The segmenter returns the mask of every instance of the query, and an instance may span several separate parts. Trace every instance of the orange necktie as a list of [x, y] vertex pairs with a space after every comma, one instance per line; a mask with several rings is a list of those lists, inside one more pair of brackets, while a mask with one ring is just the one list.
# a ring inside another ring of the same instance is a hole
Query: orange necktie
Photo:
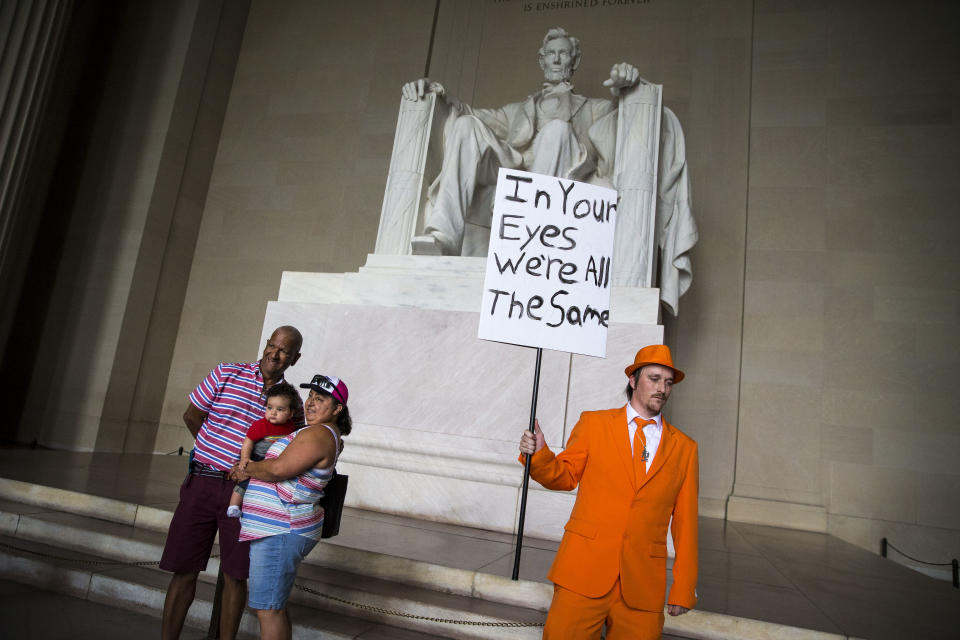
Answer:
[[646, 440], [643, 431], [644, 424], [656, 424], [656, 420], [646, 420], [638, 416], [634, 419], [637, 425], [633, 442], [633, 454], [635, 476], [638, 484], [645, 478], [647, 470], [647, 462], [649, 458], [649, 453], [646, 448]]

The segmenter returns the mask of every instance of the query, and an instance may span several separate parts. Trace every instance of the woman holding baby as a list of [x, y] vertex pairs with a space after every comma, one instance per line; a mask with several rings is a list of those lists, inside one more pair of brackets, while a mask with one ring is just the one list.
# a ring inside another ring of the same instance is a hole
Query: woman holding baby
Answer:
[[337, 458], [342, 448], [342, 437], [350, 434], [352, 423], [347, 407], [348, 389], [340, 378], [318, 374], [308, 383], [299, 386], [311, 390], [304, 404], [306, 426], [274, 442], [262, 461], [246, 463], [245, 469], [236, 464], [231, 474], [238, 481], [251, 479], [243, 500], [240, 541], [251, 541], [248, 604], [257, 614], [263, 640], [291, 639], [292, 629], [286, 606], [300, 562], [313, 548], [321, 536], [324, 512], [318, 504], [326, 484], [333, 476]]

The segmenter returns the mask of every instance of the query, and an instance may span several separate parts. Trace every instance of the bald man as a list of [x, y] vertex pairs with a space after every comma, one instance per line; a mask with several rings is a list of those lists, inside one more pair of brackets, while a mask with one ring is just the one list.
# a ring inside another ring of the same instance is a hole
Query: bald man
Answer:
[[[235, 483], [227, 475], [238, 460], [247, 429], [252, 422], [264, 417], [265, 394], [268, 389], [284, 381], [284, 371], [298, 361], [302, 344], [301, 332], [291, 326], [281, 326], [274, 331], [265, 345], [261, 359], [253, 363], [220, 363], [190, 395], [183, 421], [195, 440], [189, 471], [180, 491], [180, 500], [170, 525], [160, 568], [174, 573], [169, 584], [164, 606], [161, 633], [164, 640], [179, 638], [189, 607], [193, 602], [198, 574], [206, 568], [215, 537], [219, 530], [220, 561], [224, 582], [220, 622], [220, 639], [232, 640], [236, 635], [246, 600], [246, 583], [249, 567], [249, 543], [239, 543], [240, 519], [227, 517], [226, 512]], [[304, 426], [303, 402], [297, 402], [293, 421], [299, 428]]]

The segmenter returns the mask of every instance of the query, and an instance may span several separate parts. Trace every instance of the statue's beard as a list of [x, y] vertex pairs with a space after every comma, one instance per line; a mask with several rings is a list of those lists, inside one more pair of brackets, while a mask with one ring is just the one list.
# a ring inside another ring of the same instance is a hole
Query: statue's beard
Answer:
[[572, 75], [572, 69], [566, 68], [555, 70], [548, 68], [544, 69], [544, 76], [546, 81], [552, 83], [558, 83], [566, 81], [569, 81]]

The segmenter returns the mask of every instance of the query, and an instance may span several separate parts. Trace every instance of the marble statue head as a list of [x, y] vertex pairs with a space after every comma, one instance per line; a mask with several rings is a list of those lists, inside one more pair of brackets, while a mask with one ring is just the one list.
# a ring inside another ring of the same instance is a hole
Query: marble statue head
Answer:
[[543, 39], [543, 43], [539, 51], [539, 62], [547, 82], [556, 83], [564, 81], [569, 81], [580, 62], [581, 54], [579, 43], [579, 39], [568, 34], [565, 29], [558, 27], [549, 30]]

